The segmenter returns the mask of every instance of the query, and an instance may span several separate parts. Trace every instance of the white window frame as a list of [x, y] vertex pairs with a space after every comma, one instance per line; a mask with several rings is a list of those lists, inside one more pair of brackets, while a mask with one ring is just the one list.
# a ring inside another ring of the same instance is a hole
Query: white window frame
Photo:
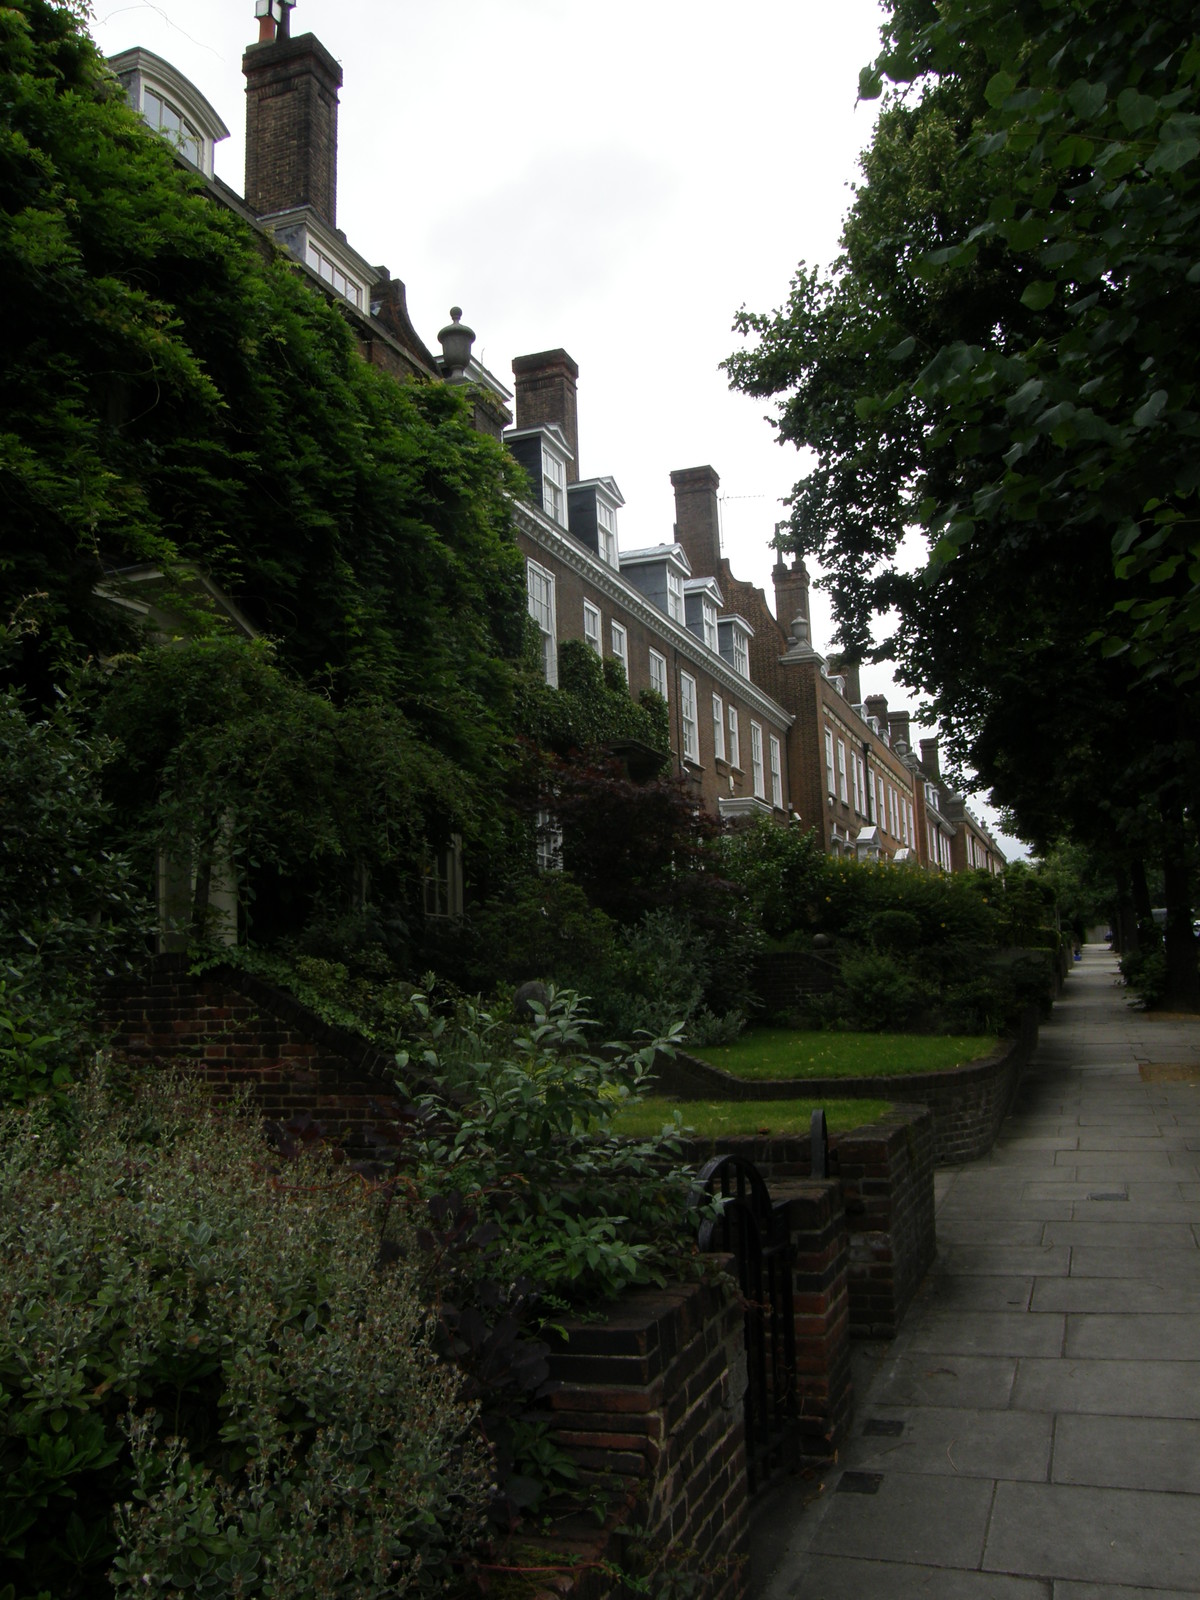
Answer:
[[681, 624], [685, 622], [685, 598], [683, 577], [668, 566], [666, 570], [667, 592], [667, 612], [670, 617]]
[[560, 526], [566, 527], [566, 473], [563, 461], [543, 444], [541, 452], [542, 464], [542, 508], [546, 515]]
[[752, 720], [750, 724], [751, 746], [751, 769], [753, 793], [758, 798], [762, 799], [766, 798], [763, 753], [763, 734], [761, 725]]
[[651, 647], [649, 651], [649, 667], [650, 687], [661, 695], [663, 699], [669, 703], [667, 666], [666, 656]]
[[733, 636], [733, 666], [735, 671], [744, 678], [749, 679], [750, 675], [748, 647], [746, 636], [738, 629], [734, 629]]
[[719, 639], [716, 608], [709, 600], [702, 600], [701, 608], [702, 612], [702, 629], [704, 645], [715, 652], [719, 652]]
[[583, 617], [584, 637], [585, 641], [598, 656], [602, 656], [601, 634], [602, 618], [600, 609], [591, 602], [584, 599], [583, 606]]
[[627, 630], [623, 624], [612, 620], [610, 634], [612, 654], [621, 664], [625, 674], [627, 685], [629, 680], [628, 639]]
[[535, 846], [537, 871], [541, 872], [562, 871], [562, 846], [563, 838], [561, 825], [550, 809], [538, 809], [535, 820], [536, 840]]
[[683, 754], [684, 759], [694, 764], [699, 765], [699, 748], [697, 706], [697, 691], [696, 680], [688, 674], [680, 672], [680, 693]]
[[849, 804], [849, 798], [847, 776], [847, 755], [845, 741], [839, 737], [837, 741], [838, 771], [838, 795], [842, 804]]
[[714, 759], [720, 761], [725, 760], [725, 732], [724, 705], [721, 697], [715, 693], [712, 696], [712, 706]]
[[619, 558], [616, 513], [615, 509], [598, 497], [596, 501], [598, 550], [601, 559], [611, 567], [619, 570]]
[[779, 738], [774, 735], [769, 735], [769, 750], [772, 802], [773, 806], [779, 809], [783, 807], [782, 769], [781, 744]]
[[527, 558], [527, 589], [529, 613], [538, 626], [542, 641], [544, 679], [549, 686], [558, 687], [555, 579], [552, 573]]
[[824, 734], [827, 792], [832, 796], [836, 795], [837, 790], [834, 761], [834, 742], [832, 730], [826, 727]]
[[426, 865], [423, 881], [423, 901], [425, 918], [432, 920], [457, 920], [463, 916], [463, 882], [461, 836], [455, 834], [444, 848], [436, 852]]
[[737, 708], [731, 704], [728, 709], [728, 720], [729, 738], [728, 757], [730, 765], [741, 771], [739, 718]]
[[886, 813], [885, 802], [884, 781], [882, 775], [877, 773], [875, 778], [876, 786], [876, 804], [877, 814], [875, 819], [876, 823], [882, 827]]

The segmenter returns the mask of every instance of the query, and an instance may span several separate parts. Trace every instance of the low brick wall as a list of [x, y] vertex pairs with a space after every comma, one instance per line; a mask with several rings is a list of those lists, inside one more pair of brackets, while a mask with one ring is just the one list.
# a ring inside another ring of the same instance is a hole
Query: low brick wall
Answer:
[[[849, 1330], [854, 1337], [893, 1337], [936, 1252], [933, 1179], [935, 1148], [935, 1117], [926, 1107], [896, 1105], [879, 1123], [830, 1137], [830, 1170], [842, 1193], [849, 1240], [847, 1285]], [[754, 1163], [776, 1191], [811, 1174], [811, 1148], [808, 1138], [764, 1135], [682, 1140], [684, 1161], [700, 1164], [715, 1154], [735, 1153]]]
[[683, 1052], [655, 1062], [659, 1092], [685, 1101], [699, 1099], [762, 1100], [791, 1099], [888, 1099], [908, 1105], [927, 1105], [933, 1114], [935, 1163], [943, 1167], [977, 1159], [990, 1150], [1035, 1047], [1038, 1034], [1037, 1009], [1027, 1008], [1017, 1037], [1003, 1040], [991, 1056], [943, 1071], [886, 1076], [752, 1081], [738, 1078]]
[[771, 1017], [796, 1012], [808, 996], [833, 992], [839, 972], [836, 961], [813, 951], [770, 951], [760, 953], [753, 962], [749, 987], [762, 1003], [766, 1016]]
[[610, 1563], [636, 1576], [655, 1577], [669, 1570], [702, 1600], [740, 1600], [745, 1591], [749, 1552], [749, 1512], [742, 1403], [745, 1383], [741, 1309], [733, 1280], [722, 1274], [711, 1281], [629, 1294], [600, 1320], [567, 1319], [550, 1359], [551, 1386], [542, 1416], [578, 1466], [582, 1499], [593, 1492], [611, 1506], [606, 1528], [598, 1531], [594, 1518], [558, 1519], [552, 1536], [539, 1540], [529, 1563], [578, 1562], [580, 1571], [572, 1582], [562, 1572], [548, 1589], [567, 1589], [581, 1600], [601, 1600], [621, 1592], [621, 1583], [603, 1564]]
[[101, 998], [100, 1025], [108, 1032], [112, 1049], [128, 1060], [179, 1059], [190, 1061], [221, 1096], [247, 1089], [267, 1120], [285, 1124], [297, 1118], [316, 1120], [327, 1138], [357, 1153], [372, 1152], [379, 1139], [394, 1141], [400, 1102], [389, 1086], [387, 1058], [358, 1037], [328, 1024], [297, 1001], [246, 973], [218, 969], [199, 977], [188, 973], [186, 956], [158, 956], [141, 976], [111, 983]]
[[849, 1423], [852, 1399], [850, 1343], [851, 1322], [849, 1285], [850, 1243], [841, 1183], [834, 1178], [782, 1185], [776, 1189], [777, 1203], [785, 1207], [793, 1252], [792, 1277], [799, 1426], [799, 1448], [802, 1459], [829, 1459], [834, 1456]]

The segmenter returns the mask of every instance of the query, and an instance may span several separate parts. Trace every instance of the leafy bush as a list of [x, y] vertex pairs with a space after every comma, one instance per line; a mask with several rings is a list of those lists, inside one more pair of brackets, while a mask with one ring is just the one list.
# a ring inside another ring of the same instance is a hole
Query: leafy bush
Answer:
[[188, 1080], [174, 1076], [122, 1085], [99, 1078], [81, 1094], [78, 1132], [69, 1160], [62, 1160], [38, 1116], [9, 1114], [0, 1126], [0, 1564], [19, 1594], [211, 1596], [363, 1597], [434, 1593], [480, 1527], [490, 1486], [490, 1462], [454, 1372], [435, 1358], [405, 1217], [393, 1212], [390, 1265], [381, 1269], [379, 1204], [355, 1175], [311, 1159], [280, 1166], [247, 1116], [215, 1112]]
[[1122, 955], [1120, 963], [1120, 971], [1126, 984], [1137, 992], [1140, 1003], [1144, 1009], [1152, 1009], [1162, 1004], [1168, 994], [1168, 979], [1166, 953], [1159, 945], [1148, 945]]
[[870, 1032], [899, 1031], [914, 1025], [931, 1000], [930, 995], [921, 983], [892, 956], [872, 952], [845, 955], [841, 966], [839, 988], [839, 1007], [841, 1016], [853, 1027]]
[[[444, 1084], [453, 1093], [426, 1094], [417, 1101], [425, 1113], [411, 1151], [419, 1192], [469, 1204], [483, 1221], [499, 1222], [489, 1272], [501, 1282], [525, 1281], [556, 1304], [590, 1305], [614, 1298], [634, 1284], [662, 1284], [682, 1270], [689, 1256], [688, 1174], [675, 1164], [673, 1148], [659, 1139], [635, 1143], [615, 1138], [610, 1125], [617, 1108], [650, 1092], [656, 1055], [678, 1032], [632, 1051], [608, 1046], [603, 1055], [590, 1051], [585, 1031], [591, 1025], [576, 994], [560, 993], [513, 1033], [508, 1051], [485, 1050], [470, 1062], [459, 1049], [457, 1067]], [[411, 1064], [425, 1077], [438, 1077], [441, 1055], [422, 1040], [399, 1058], [399, 1071]], [[495, 1023], [486, 1013], [473, 1013], [473, 1039], [494, 1037]]]
[[921, 925], [917, 916], [908, 910], [891, 909], [875, 913], [867, 922], [867, 932], [872, 948], [879, 952], [899, 956], [911, 953], [919, 945], [921, 937]]

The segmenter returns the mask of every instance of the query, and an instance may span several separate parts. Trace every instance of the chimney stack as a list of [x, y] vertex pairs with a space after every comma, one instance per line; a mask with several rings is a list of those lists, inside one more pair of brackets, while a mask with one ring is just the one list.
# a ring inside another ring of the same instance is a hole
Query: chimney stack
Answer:
[[930, 775], [936, 778], [940, 776], [939, 738], [934, 738], [920, 740], [921, 760], [921, 765]]
[[904, 754], [911, 747], [910, 732], [910, 713], [906, 711], [890, 711], [888, 715], [887, 722], [893, 747]]
[[858, 707], [861, 703], [861, 691], [858, 661], [844, 658], [839, 655], [830, 660], [828, 670], [830, 674], [843, 677], [845, 684], [845, 698], [851, 706]]
[[809, 574], [802, 560], [798, 558], [788, 568], [781, 554], [774, 566], [772, 575], [775, 598], [775, 615], [780, 624], [786, 627], [790, 619], [800, 614], [810, 623], [809, 594]]
[[718, 501], [719, 477], [710, 464], [694, 468], [671, 471], [670, 478], [674, 489], [676, 511], [675, 538], [685, 552], [694, 577], [717, 577], [720, 569], [719, 505]]
[[889, 718], [886, 697], [880, 694], [876, 694], [866, 697], [865, 708], [868, 717], [875, 717], [884, 731], [889, 730]]
[[556, 424], [563, 434], [572, 456], [567, 468], [567, 481], [574, 484], [579, 478], [577, 395], [578, 365], [563, 348], [516, 357], [512, 364], [515, 395], [515, 425], [518, 430]]
[[248, 47], [242, 56], [247, 100], [245, 193], [247, 204], [258, 218], [308, 205], [330, 229], [336, 228], [337, 115], [343, 71], [313, 33], [291, 38], [288, 20], [291, 7], [282, 0], [259, 0], [260, 41]]

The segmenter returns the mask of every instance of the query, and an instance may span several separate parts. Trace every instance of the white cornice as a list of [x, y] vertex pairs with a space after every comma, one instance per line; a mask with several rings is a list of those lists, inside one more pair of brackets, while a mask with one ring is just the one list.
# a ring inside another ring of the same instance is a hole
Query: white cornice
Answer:
[[697, 637], [649, 602], [636, 588], [598, 558], [574, 542], [525, 501], [513, 501], [517, 526], [532, 542], [583, 577], [663, 639], [671, 643], [680, 654], [709, 674], [740, 702], [786, 728], [792, 725], [795, 718], [749, 680], [732, 670], [720, 655], [706, 647]]

